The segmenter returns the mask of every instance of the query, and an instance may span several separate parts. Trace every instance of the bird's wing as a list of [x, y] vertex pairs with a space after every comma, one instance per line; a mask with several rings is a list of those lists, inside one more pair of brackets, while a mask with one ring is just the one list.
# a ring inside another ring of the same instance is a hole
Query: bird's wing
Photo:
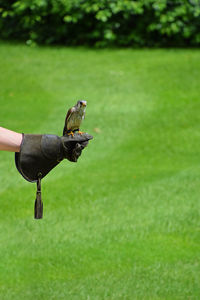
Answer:
[[65, 126], [67, 130], [68, 124], [70, 119], [72, 114], [74, 114], [72, 113], [76, 111], [74, 110], [76, 110], [74, 106], [70, 108], [67, 113], [65, 120]]
[[67, 130], [67, 124], [71, 115], [75, 110], [75, 108], [73, 107], [69, 109], [66, 116], [65, 121], [65, 125], [63, 131], [63, 135], [67, 132], [68, 128]]
[[73, 113], [75, 109], [73, 108], [75, 107], [73, 107], [69, 109], [66, 116], [65, 123], [66, 125], [68, 121], [72, 113], [72, 111]]

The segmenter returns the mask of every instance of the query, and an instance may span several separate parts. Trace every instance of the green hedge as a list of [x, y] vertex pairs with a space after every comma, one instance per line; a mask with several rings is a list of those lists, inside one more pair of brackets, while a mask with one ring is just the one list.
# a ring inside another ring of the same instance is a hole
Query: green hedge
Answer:
[[143, 0], [139, 1], [123, 0], [31, 0], [8, 1], [0, 0], [0, 39], [14, 39], [26, 41], [29, 44], [54, 44], [77, 45], [93, 45], [101, 47], [108, 46], [196, 46], [200, 45], [200, 0]]

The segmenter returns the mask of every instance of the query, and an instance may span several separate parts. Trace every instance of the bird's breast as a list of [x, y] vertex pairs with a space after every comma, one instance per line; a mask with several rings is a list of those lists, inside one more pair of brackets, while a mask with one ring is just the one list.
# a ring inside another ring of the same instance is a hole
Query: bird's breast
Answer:
[[80, 114], [76, 113], [72, 113], [68, 120], [67, 125], [67, 130], [72, 130], [72, 131], [80, 128], [81, 123], [82, 119], [82, 116]]

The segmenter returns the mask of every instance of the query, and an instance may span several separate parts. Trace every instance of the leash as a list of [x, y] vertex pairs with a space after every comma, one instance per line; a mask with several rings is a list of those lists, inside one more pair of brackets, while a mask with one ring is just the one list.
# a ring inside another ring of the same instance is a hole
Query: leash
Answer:
[[41, 197], [41, 180], [42, 174], [40, 173], [38, 173], [37, 186], [36, 198], [35, 202], [35, 206], [34, 215], [35, 219], [42, 219], [43, 217], [43, 203]]

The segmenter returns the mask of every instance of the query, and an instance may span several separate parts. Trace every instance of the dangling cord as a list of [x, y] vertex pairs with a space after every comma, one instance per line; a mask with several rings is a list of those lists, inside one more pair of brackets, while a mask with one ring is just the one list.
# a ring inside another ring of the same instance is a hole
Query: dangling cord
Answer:
[[41, 180], [42, 174], [40, 173], [38, 173], [37, 186], [37, 190], [35, 204], [35, 208], [34, 215], [35, 219], [42, 219], [43, 215], [43, 205], [41, 197]]

